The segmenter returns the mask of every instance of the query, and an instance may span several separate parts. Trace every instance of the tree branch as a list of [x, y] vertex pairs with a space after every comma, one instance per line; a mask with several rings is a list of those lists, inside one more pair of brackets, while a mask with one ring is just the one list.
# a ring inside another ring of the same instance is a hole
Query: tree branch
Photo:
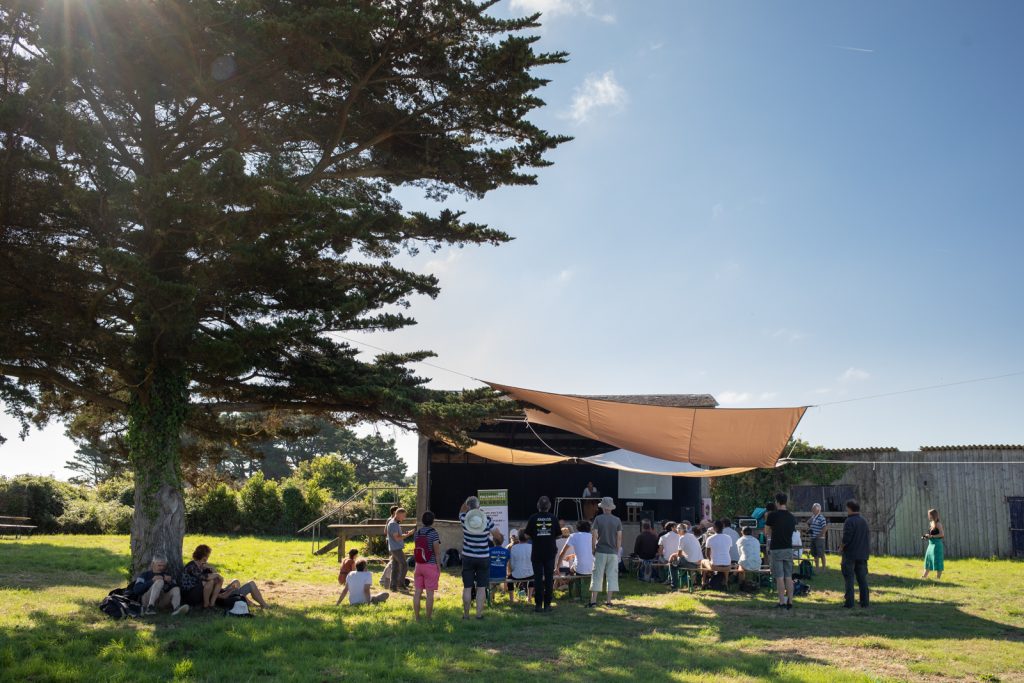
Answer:
[[0, 363], [0, 374], [34, 382], [48, 383], [66, 390], [91, 403], [116, 410], [124, 410], [128, 407], [126, 403], [82, 386], [60, 373], [51, 369], [30, 367]]

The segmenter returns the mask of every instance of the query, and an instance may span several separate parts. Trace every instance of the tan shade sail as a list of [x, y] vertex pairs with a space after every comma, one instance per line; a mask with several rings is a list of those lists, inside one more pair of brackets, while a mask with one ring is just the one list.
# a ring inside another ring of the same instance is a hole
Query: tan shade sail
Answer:
[[[749, 471], [754, 468], [735, 467], [710, 470], [702, 469], [688, 463], [677, 463], [620, 449], [602, 454], [581, 458], [577, 460], [604, 467], [646, 474], [680, 477], [710, 477], [725, 476]], [[464, 450], [469, 453], [490, 460], [506, 464], [533, 466], [566, 462], [572, 458], [513, 449], [479, 441]]]
[[681, 462], [691, 462], [714, 467], [774, 467], [807, 407], [738, 409], [676, 407], [633, 404], [543, 392], [487, 382], [491, 387], [542, 410], [527, 409], [527, 420], [565, 430], [624, 449], [652, 457]]
[[506, 464], [521, 465], [545, 465], [563, 462], [567, 459], [560, 456], [543, 454], [513, 449], [478, 441], [464, 451], [483, 458]]

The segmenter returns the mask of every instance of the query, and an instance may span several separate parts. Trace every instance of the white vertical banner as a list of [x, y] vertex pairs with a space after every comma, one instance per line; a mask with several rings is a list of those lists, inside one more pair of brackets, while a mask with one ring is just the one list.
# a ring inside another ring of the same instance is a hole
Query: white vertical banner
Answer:
[[480, 501], [482, 510], [491, 518], [495, 525], [501, 532], [505, 543], [509, 543], [508, 493], [508, 489], [483, 489], [478, 491], [478, 497]]
[[712, 515], [712, 498], [703, 498], [702, 502], [701, 521], [704, 519], [712, 520], [714, 519]]

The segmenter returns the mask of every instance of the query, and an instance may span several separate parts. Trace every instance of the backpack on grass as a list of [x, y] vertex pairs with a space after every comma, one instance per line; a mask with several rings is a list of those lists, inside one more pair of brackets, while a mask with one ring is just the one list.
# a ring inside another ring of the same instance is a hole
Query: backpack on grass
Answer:
[[103, 599], [98, 608], [113, 619], [122, 619], [138, 617], [142, 614], [143, 608], [141, 603], [129, 597], [128, 589], [114, 589]]
[[450, 548], [445, 554], [442, 559], [442, 567], [455, 567], [461, 565], [461, 558], [458, 550], [454, 548]]
[[814, 574], [813, 564], [809, 559], [804, 559], [800, 561], [798, 568], [798, 572], [803, 578], [807, 579], [812, 578]]
[[810, 591], [810, 587], [805, 583], [799, 580], [794, 580], [793, 595], [796, 596], [805, 596], [809, 595]]

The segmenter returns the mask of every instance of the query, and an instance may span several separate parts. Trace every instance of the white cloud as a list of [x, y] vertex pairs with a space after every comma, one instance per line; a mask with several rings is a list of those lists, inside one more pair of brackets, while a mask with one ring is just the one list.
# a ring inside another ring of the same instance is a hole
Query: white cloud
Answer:
[[749, 402], [754, 396], [749, 392], [724, 391], [715, 396], [721, 405], [741, 404]]
[[861, 369], [851, 366], [839, 377], [839, 381], [843, 382], [858, 381], [862, 381], [867, 379], [871, 376], [869, 373]]
[[510, 7], [513, 11], [529, 14], [540, 12], [544, 17], [549, 19], [559, 16], [583, 15], [607, 23], [614, 23], [616, 19], [614, 15], [609, 13], [600, 13], [595, 10], [593, 0], [511, 0]]
[[758, 396], [758, 400], [762, 401], [766, 401], [771, 400], [777, 397], [777, 392], [763, 392]]
[[425, 267], [428, 273], [436, 275], [442, 274], [450, 271], [461, 257], [463, 252], [461, 250], [451, 249], [442, 257], [435, 258], [426, 262]]
[[562, 269], [557, 275], [555, 279], [557, 283], [562, 284], [567, 283], [572, 280], [575, 272], [571, 269]]
[[593, 110], [601, 108], [620, 108], [625, 105], [628, 98], [625, 89], [616, 81], [613, 71], [608, 71], [600, 76], [591, 75], [586, 78], [581, 86], [576, 89], [568, 116], [578, 123], [582, 123], [586, 121]]
[[798, 330], [789, 328], [785, 328], [783, 327], [771, 332], [769, 336], [774, 339], [779, 339], [794, 342], [801, 340], [805, 337], [805, 334]]
[[719, 220], [723, 216], [725, 212], [725, 206], [721, 203], [717, 203], [713, 205], [711, 213], [714, 220]]
[[830, 388], [820, 388], [810, 392], [816, 395], [824, 395], [830, 393], [831, 393], [832, 389]]

